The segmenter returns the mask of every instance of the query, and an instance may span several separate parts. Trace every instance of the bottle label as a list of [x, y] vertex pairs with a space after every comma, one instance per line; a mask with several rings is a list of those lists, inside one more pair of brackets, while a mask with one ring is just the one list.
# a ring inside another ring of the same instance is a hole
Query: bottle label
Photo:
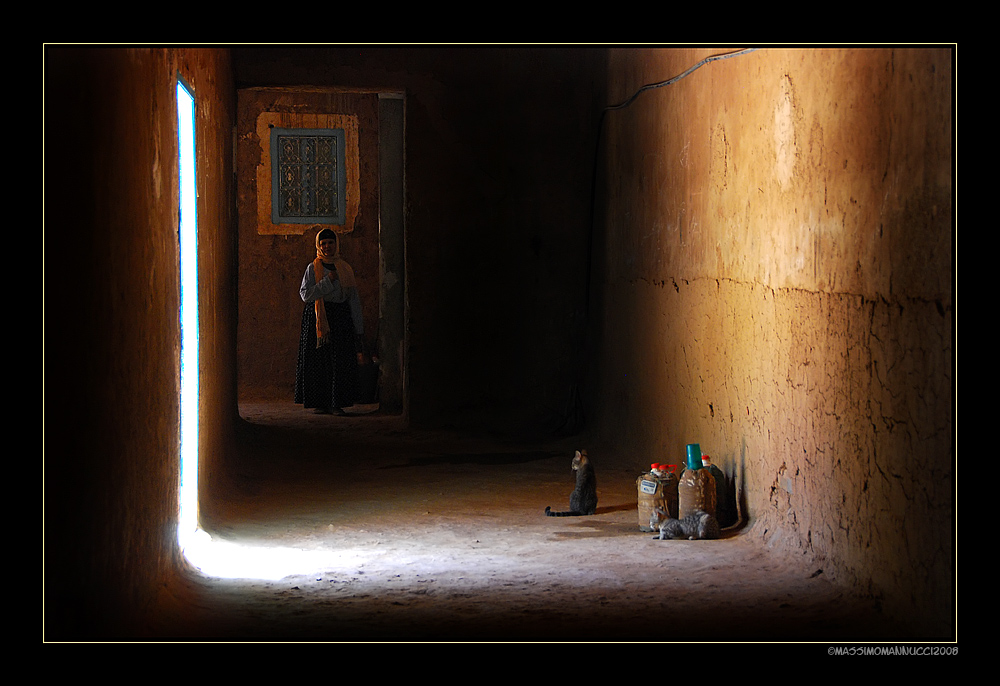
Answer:
[[643, 479], [640, 483], [640, 492], [646, 494], [655, 494], [657, 490], [658, 486], [657, 482], [652, 481]]

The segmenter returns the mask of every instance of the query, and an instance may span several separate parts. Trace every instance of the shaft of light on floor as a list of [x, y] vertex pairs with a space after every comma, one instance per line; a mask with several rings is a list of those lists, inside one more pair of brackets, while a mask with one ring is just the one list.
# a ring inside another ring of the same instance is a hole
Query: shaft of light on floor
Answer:
[[296, 574], [311, 574], [345, 561], [345, 555], [327, 551], [311, 551], [283, 548], [244, 546], [211, 538], [209, 533], [199, 528], [198, 506], [199, 422], [199, 357], [197, 187], [195, 117], [195, 100], [192, 91], [178, 78], [177, 87], [178, 143], [181, 361], [180, 366], [180, 462], [178, 532], [178, 543], [187, 561], [204, 574], [218, 578], [277, 579]]

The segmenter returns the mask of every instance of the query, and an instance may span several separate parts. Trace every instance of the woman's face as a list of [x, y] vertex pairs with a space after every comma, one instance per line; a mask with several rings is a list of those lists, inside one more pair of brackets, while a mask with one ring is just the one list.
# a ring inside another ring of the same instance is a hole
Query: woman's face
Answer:
[[321, 251], [325, 254], [329, 255], [333, 255], [336, 250], [337, 241], [334, 239], [323, 239], [319, 243]]

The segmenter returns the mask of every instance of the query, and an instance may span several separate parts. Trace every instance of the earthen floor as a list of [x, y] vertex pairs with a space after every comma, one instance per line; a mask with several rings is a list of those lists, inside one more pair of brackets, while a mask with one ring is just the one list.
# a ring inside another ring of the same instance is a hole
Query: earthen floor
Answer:
[[519, 442], [440, 431], [410, 431], [393, 416], [338, 417], [314, 415], [291, 404], [245, 404], [237, 467], [228, 480], [229, 492], [203, 508], [212, 514], [206, 528], [218, 540], [250, 546], [332, 552], [335, 558], [322, 567], [276, 580], [218, 579], [192, 574], [174, 594], [185, 597], [165, 625], [151, 630], [176, 638], [237, 640], [424, 641], [843, 641], [896, 638], [871, 600], [854, 596], [809, 559], [779, 554], [763, 545], [750, 527], [728, 532], [718, 541], [660, 541], [638, 529], [636, 479], [647, 459], [627, 468], [602, 465], [601, 454], [592, 454], [597, 469], [600, 501], [596, 516], [553, 519], [542, 514], [546, 504], [564, 510], [574, 481], [569, 460], [584, 438]]

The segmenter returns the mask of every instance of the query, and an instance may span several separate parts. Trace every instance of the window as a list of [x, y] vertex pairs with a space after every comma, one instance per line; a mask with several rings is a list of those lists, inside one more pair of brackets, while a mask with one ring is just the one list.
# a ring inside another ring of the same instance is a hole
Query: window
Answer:
[[346, 186], [345, 133], [343, 129], [303, 129], [271, 128], [271, 200], [272, 220], [273, 224], [326, 224], [343, 225], [346, 221]]

